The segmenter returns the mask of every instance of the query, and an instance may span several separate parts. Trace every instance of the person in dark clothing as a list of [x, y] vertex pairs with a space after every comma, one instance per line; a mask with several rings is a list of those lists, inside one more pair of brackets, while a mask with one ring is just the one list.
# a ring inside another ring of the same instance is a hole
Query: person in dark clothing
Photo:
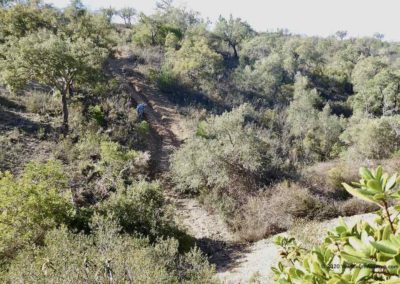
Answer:
[[145, 117], [144, 116], [146, 105], [145, 103], [141, 103], [137, 105], [136, 109], [138, 116], [139, 120], [141, 120]]

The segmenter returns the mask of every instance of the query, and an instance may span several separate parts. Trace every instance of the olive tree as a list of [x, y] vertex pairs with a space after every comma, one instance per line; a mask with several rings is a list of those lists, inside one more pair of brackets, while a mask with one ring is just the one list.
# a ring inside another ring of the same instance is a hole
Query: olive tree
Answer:
[[356, 94], [351, 99], [351, 103], [356, 112], [360, 112], [369, 115], [381, 116], [382, 115], [390, 115], [399, 113], [399, 103], [398, 99], [400, 91], [400, 76], [381, 59], [374, 57], [369, 57], [359, 61], [356, 65], [352, 73], [352, 80]]
[[192, 38], [187, 38], [183, 40], [181, 48], [177, 51], [173, 50], [169, 50], [167, 54], [167, 58], [165, 67], [170, 69], [174, 75], [181, 78], [183, 81], [188, 82], [195, 83], [208, 81], [219, 72], [222, 62], [222, 58], [220, 55], [210, 48], [206, 39], [201, 37], [196, 37]]
[[132, 25], [132, 21], [133, 17], [137, 14], [137, 12], [134, 8], [130, 7], [125, 7], [118, 11], [118, 15], [123, 19], [126, 26], [129, 27]]
[[171, 166], [172, 178], [175, 183], [178, 190], [194, 193], [198, 193], [202, 190], [206, 189], [211, 190], [217, 190], [221, 189], [226, 191], [238, 189], [253, 190], [257, 188], [256, 183], [263, 172], [273, 168], [273, 163], [268, 152], [269, 148], [269, 140], [259, 128], [251, 122], [255, 113], [253, 109], [248, 105], [243, 105], [229, 112], [226, 112], [219, 116], [213, 116], [199, 123], [196, 135], [188, 139], [183, 146], [174, 153]]
[[0, 59], [1, 77], [2, 81], [13, 91], [21, 89], [30, 82], [33, 81], [50, 86], [61, 96], [63, 115], [63, 133], [67, 134], [69, 129], [68, 118], [69, 114], [68, 109], [68, 102], [73, 94], [75, 86], [96, 81], [100, 75], [102, 65], [108, 54], [108, 50], [97, 46], [91, 39], [79, 38], [73, 41], [44, 30], [37, 33], [26, 36], [19, 39], [15, 38], [9, 41], [1, 48], [4, 58]]
[[107, 19], [108, 23], [111, 23], [112, 20], [115, 15], [117, 15], [117, 12], [113, 7], [109, 6], [111, 7], [101, 9], [101, 11], [105, 18]]
[[233, 49], [235, 59], [238, 58], [238, 53], [237, 49], [239, 44], [245, 39], [249, 37], [253, 34], [253, 30], [251, 28], [249, 24], [243, 21], [239, 18], [233, 18], [232, 14], [228, 20], [221, 16], [216, 24], [214, 32], [216, 36], [227, 43], [229, 47]]

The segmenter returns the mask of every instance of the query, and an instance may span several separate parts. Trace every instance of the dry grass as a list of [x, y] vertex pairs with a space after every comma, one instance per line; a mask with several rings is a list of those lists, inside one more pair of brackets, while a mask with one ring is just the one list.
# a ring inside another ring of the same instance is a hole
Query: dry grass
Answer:
[[43, 115], [51, 115], [53, 116], [60, 115], [62, 111], [61, 106], [61, 99], [57, 96], [46, 93], [38, 92], [35, 91], [27, 93], [24, 97], [25, 105], [28, 112], [35, 113]]
[[390, 173], [399, 172], [400, 168], [400, 158], [392, 158], [394, 159], [378, 160], [338, 160], [320, 163], [318, 163], [304, 170], [302, 174], [301, 182], [304, 186], [314, 190], [324, 196], [337, 200], [346, 200], [351, 197], [343, 188], [342, 183], [349, 183], [359, 180], [359, 168], [362, 167], [375, 168], [379, 165], [383, 166], [384, 170]]
[[378, 206], [372, 203], [369, 203], [356, 198], [352, 198], [340, 203], [339, 207], [339, 211], [341, 212], [340, 216], [352, 216], [364, 213], [371, 212], [378, 210], [379, 208]]
[[339, 213], [337, 209], [325, 201], [318, 198], [307, 189], [297, 184], [288, 185], [286, 184], [279, 184], [254, 197], [249, 198], [236, 216], [234, 224], [237, 233], [240, 238], [247, 241], [255, 241], [280, 232], [285, 231], [292, 227], [298, 219], [311, 220], [315, 219], [320, 220], [336, 217]]

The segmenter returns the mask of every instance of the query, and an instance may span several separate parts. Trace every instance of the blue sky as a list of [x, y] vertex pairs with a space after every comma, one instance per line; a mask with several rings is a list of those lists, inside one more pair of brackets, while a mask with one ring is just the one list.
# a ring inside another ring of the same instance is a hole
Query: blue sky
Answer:
[[[174, 0], [177, 6], [184, 6], [200, 12], [203, 16], [215, 21], [220, 14], [226, 16], [232, 14], [245, 20], [253, 26], [257, 31], [273, 30], [280, 28], [286, 28], [295, 33], [328, 36], [339, 30], [347, 30], [351, 36], [370, 36], [377, 32], [383, 33], [386, 40], [393, 40], [400, 41], [400, 0]], [[151, 13], [154, 9], [156, 0], [116, 0], [112, 1], [98, 0], [83, 0], [84, 4], [92, 9], [111, 6], [117, 8], [130, 6], [146, 13]], [[45, 3], [52, 3], [59, 8], [68, 5], [69, 0], [46, 0]]]

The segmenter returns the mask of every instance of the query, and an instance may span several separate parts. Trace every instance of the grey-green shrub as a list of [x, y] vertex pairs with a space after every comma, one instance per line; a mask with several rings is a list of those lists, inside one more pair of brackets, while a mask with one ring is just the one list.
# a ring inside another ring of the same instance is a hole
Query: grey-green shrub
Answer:
[[198, 135], [189, 138], [185, 144], [175, 152], [172, 158], [172, 178], [179, 190], [197, 193], [202, 189], [218, 189], [222, 188], [229, 189], [240, 188], [248, 190], [252, 190], [256, 188], [256, 182], [263, 172], [273, 167], [268, 163], [269, 159], [268, 148], [268, 140], [266, 135], [255, 124], [250, 122], [253, 111], [248, 105], [244, 105], [230, 112], [226, 112], [219, 116], [213, 116], [202, 122], [199, 125]]
[[160, 236], [173, 234], [172, 228], [173, 220], [171, 215], [168, 211], [165, 200], [162, 193], [162, 189], [158, 183], [154, 182], [150, 183], [143, 180], [133, 184], [127, 188], [119, 187], [116, 192], [112, 193], [106, 200], [99, 205], [97, 211], [101, 214], [107, 216], [113, 216], [118, 223], [125, 232], [140, 234], [151, 237], [153, 240]]
[[92, 226], [92, 234], [88, 235], [80, 234], [74, 234], [63, 228], [53, 230], [49, 232], [43, 247], [31, 247], [25, 250], [9, 264], [0, 268], [0, 282], [5, 283], [149, 283], [213, 283], [214, 269], [208, 263], [205, 257], [195, 248], [184, 255], [178, 252], [178, 242], [174, 239], [159, 240], [154, 244], [150, 244], [148, 240], [144, 238], [133, 237], [125, 234], [120, 234], [120, 227], [112, 219], [95, 216]]
[[347, 128], [340, 138], [348, 147], [348, 154], [353, 157], [361, 157], [373, 159], [382, 159], [391, 157], [395, 152], [399, 150], [400, 144], [399, 140], [400, 130], [400, 116], [396, 116], [376, 118], [353, 118], [350, 122]]

